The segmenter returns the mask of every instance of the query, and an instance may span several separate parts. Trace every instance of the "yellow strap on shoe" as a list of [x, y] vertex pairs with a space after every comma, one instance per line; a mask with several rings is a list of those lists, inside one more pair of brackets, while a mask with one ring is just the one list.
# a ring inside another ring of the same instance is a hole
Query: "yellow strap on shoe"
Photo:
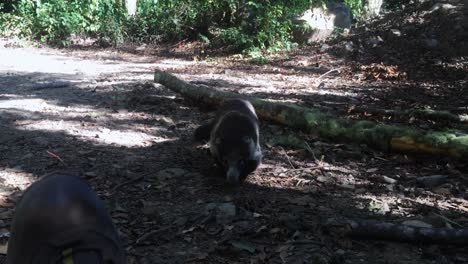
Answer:
[[63, 260], [63, 264], [74, 264], [73, 256], [73, 252], [72, 248], [68, 248], [63, 251], [62, 252]]

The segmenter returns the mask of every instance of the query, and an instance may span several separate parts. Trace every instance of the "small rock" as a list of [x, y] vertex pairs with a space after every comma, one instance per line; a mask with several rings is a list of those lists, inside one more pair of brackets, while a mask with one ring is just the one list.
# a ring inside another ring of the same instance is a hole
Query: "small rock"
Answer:
[[391, 32], [396, 36], [400, 37], [402, 34], [400, 30], [396, 29], [391, 29]]
[[171, 126], [175, 125], [174, 121], [170, 118], [166, 117], [161, 117], [157, 119], [157, 121], [166, 126]]
[[238, 249], [244, 250], [249, 252], [250, 253], [254, 253], [256, 249], [255, 245], [250, 242], [246, 241], [242, 241], [234, 240], [236, 241], [231, 241], [231, 245]]
[[276, 227], [274, 229], [273, 227], [270, 231], [271, 234], [275, 234], [280, 232], [282, 230], [280, 228]]
[[339, 255], [343, 255], [347, 252], [342, 249], [339, 249], [335, 252]]
[[86, 172], [85, 171], [84, 176], [89, 177], [91, 177], [92, 178], [97, 176], [96, 172], [88, 171], [90, 172]]
[[433, 187], [438, 186], [446, 182], [448, 178], [448, 176], [444, 175], [432, 175], [430, 176], [418, 177], [416, 180], [417, 182], [425, 187]]
[[345, 47], [346, 51], [350, 52], [354, 51], [354, 46], [353, 42], [347, 42], [345, 45]]
[[140, 46], [135, 49], [137, 51], [144, 51], [146, 48], [146, 44], [144, 44]]
[[451, 191], [449, 189], [445, 188], [437, 188], [433, 190], [435, 193], [443, 195], [450, 195], [451, 193]]
[[339, 187], [346, 190], [354, 191], [355, 189], [355, 185], [351, 184], [348, 184], [344, 183], [339, 186]]
[[232, 217], [236, 215], [236, 206], [234, 204], [230, 203], [222, 203], [218, 205], [218, 210], [219, 208], [220, 212], [227, 216], [228, 216]]
[[319, 182], [323, 183], [330, 182], [330, 178], [328, 177], [322, 176], [318, 176], [316, 180]]
[[328, 44], [323, 44], [320, 49], [320, 52], [324, 52], [328, 50], [330, 47]]
[[236, 207], [233, 203], [227, 202], [229, 203], [210, 203], [206, 205], [205, 210], [205, 214], [208, 215], [213, 214], [216, 218], [216, 222], [220, 224], [224, 224], [232, 222], [233, 219], [236, 215]]
[[394, 179], [386, 176], [382, 176], [383, 181], [390, 184], [394, 184], [398, 181]]

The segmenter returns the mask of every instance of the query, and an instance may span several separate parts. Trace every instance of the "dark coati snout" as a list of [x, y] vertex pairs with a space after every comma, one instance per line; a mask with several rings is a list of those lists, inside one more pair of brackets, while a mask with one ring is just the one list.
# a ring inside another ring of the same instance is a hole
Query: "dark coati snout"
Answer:
[[226, 181], [231, 184], [237, 185], [243, 182], [249, 174], [253, 172], [261, 163], [262, 154], [260, 149], [254, 138], [247, 136], [243, 136], [240, 142], [233, 147], [234, 143], [230, 142], [221, 138], [216, 138], [212, 148], [211, 146], [211, 152], [217, 159], [218, 164], [221, 165], [225, 172]]
[[259, 142], [259, 123], [254, 109], [249, 101], [241, 99], [228, 99], [222, 104], [214, 120], [207, 124], [203, 125], [196, 129], [195, 134], [195, 139], [200, 141], [209, 140], [210, 146], [210, 152], [218, 164], [223, 168], [227, 182], [236, 185], [242, 183], [250, 173], [254, 171], [261, 163], [262, 155]]

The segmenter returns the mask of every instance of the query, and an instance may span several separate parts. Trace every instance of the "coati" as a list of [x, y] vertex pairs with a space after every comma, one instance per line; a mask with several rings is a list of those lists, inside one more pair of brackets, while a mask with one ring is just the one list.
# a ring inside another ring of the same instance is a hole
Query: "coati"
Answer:
[[127, 263], [124, 250], [117, 232], [110, 216], [103, 202], [98, 198], [96, 194], [82, 178], [64, 173], [52, 173], [43, 176], [26, 190], [16, 207], [11, 226], [11, 234], [8, 243], [8, 251], [6, 259], [6, 264], [47, 263], [106, 263], [122, 264]]
[[242, 99], [226, 99], [216, 113], [214, 120], [197, 128], [194, 135], [196, 141], [209, 141], [210, 147], [210, 152], [216, 161], [223, 169], [226, 174], [226, 179], [228, 183], [237, 185], [243, 182], [249, 174], [255, 170], [261, 162], [262, 154], [259, 142], [259, 122], [253, 106], [249, 101]]

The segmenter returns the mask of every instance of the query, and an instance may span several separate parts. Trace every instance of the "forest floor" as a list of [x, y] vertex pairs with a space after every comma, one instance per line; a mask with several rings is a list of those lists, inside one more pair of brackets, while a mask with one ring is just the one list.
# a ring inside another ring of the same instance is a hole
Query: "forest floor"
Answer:
[[[283, 101], [316, 108], [343, 118], [360, 119], [424, 129], [466, 129], [466, 125], [408, 115], [383, 114], [374, 109], [394, 110], [423, 109], [446, 110], [461, 116], [467, 115], [468, 50], [461, 31], [447, 21], [434, 28], [428, 19], [427, 24], [386, 16], [378, 24], [359, 28], [348, 38], [271, 57], [263, 64], [251, 63], [237, 56], [215, 56], [200, 43], [182, 43], [161, 47], [128, 47], [117, 50], [91, 48], [61, 49], [16, 47], [14, 42], [5, 39], [0, 42], [0, 235], [4, 246], [8, 239], [9, 226], [16, 202], [25, 188], [43, 174], [56, 170], [64, 170], [83, 175], [106, 203], [123, 239], [130, 263], [468, 263], [468, 247], [446, 245], [429, 245], [352, 239], [327, 224], [340, 219], [375, 219], [379, 221], [438, 227], [468, 228], [468, 167], [466, 163], [445, 157], [380, 152], [361, 145], [323, 141], [315, 135], [308, 135], [266, 122], [261, 123], [261, 144], [264, 154], [263, 165], [239, 188], [227, 187], [222, 178], [212, 173], [213, 162], [206, 146], [195, 145], [192, 140], [193, 129], [212, 116], [211, 112], [189, 103], [163, 86], [152, 84], [153, 68], [165, 70], [193, 83], [277, 101]], [[428, 12], [415, 12], [414, 17], [434, 16], [443, 11], [444, 19], [458, 19], [459, 15], [451, 17], [452, 8]], [[309, 144], [307, 149], [292, 145], [285, 138], [291, 134]], [[436, 184], [425, 182], [422, 176], [448, 176]], [[451, 38], [427, 30], [447, 31], [448, 23], [453, 27]]]

